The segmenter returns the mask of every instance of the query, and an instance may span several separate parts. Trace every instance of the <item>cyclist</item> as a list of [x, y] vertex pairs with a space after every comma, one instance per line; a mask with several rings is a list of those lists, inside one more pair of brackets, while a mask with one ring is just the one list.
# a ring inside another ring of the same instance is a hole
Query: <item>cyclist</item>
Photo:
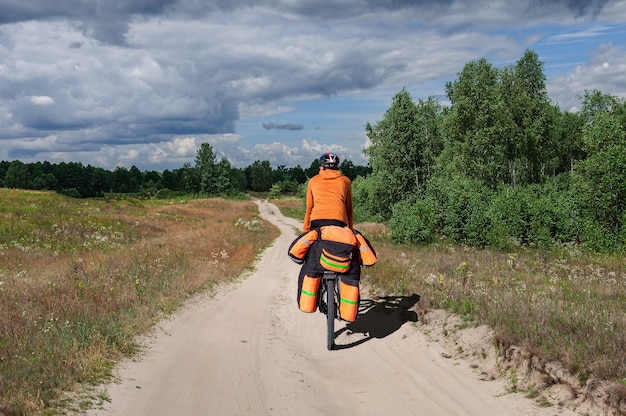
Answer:
[[[319, 159], [319, 173], [310, 179], [307, 187], [306, 198], [306, 209], [303, 227], [303, 235], [314, 229], [330, 225], [350, 228], [354, 231], [353, 216], [352, 187], [350, 179], [342, 174], [339, 170], [339, 157], [332, 153], [323, 153]], [[336, 283], [339, 289], [340, 296], [339, 311], [341, 318], [351, 322], [355, 320], [358, 311], [360, 270], [358, 248], [354, 246], [351, 253], [341, 253], [339, 257], [333, 250], [327, 250], [317, 242], [313, 242], [309, 247], [299, 275], [297, 300], [301, 310], [305, 312], [314, 312], [318, 306], [318, 290], [323, 273], [327, 267], [322, 265], [321, 258], [328, 259], [337, 266], [343, 262], [343, 267], [347, 267], [341, 274], [340, 281]], [[345, 265], [346, 258], [350, 264]], [[323, 307], [320, 302], [320, 311]]]
[[320, 172], [310, 179], [307, 187], [306, 198], [306, 209], [303, 227], [303, 232], [307, 232], [311, 229], [326, 225], [332, 225], [347, 226], [353, 230], [352, 186], [350, 179], [342, 174], [339, 170], [339, 156], [328, 152], [321, 155], [319, 159]]

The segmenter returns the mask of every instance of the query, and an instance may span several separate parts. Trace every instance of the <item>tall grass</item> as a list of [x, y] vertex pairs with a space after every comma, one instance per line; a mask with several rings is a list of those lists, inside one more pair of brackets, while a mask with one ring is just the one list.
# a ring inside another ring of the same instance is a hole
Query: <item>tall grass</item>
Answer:
[[[626, 383], [626, 259], [619, 257], [596, 256], [579, 252], [573, 248], [550, 252], [524, 249], [509, 253], [492, 250], [481, 250], [440, 242], [424, 246], [392, 244], [388, 230], [382, 224], [356, 224], [355, 226], [369, 238], [377, 252], [380, 261], [373, 268], [363, 269], [362, 280], [383, 295], [420, 295], [419, 307], [424, 310], [440, 307], [465, 316], [465, 322], [489, 325], [494, 329], [497, 341], [502, 346], [516, 345], [526, 348], [528, 352], [544, 360], [558, 360], [584, 384], [590, 377]], [[301, 201], [278, 201], [273, 201], [282, 211], [291, 213], [295, 218], [302, 219]]]
[[210, 289], [214, 284], [234, 279], [247, 269], [259, 252], [277, 236], [278, 230], [257, 217], [257, 206], [250, 202], [215, 199], [184, 201], [132, 201], [76, 200], [49, 193], [40, 193], [0, 189], [0, 415], [52, 414], [63, 391], [70, 390], [75, 383], [96, 382], [111, 374], [113, 363], [123, 354], [131, 354], [137, 350], [137, 336], [146, 332], [159, 316], [173, 311], [190, 295], [200, 290]]
[[380, 259], [379, 270], [372, 272], [372, 283], [383, 290], [389, 290], [399, 293], [418, 293], [421, 297], [420, 304], [421, 308], [444, 308], [493, 327], [499, 344], [524, 346], [531, 354], [546, 360], [559, 360], [584, 383], [592, 376], [607, 380], [626, 380], [626, 273], [622, 259], [602, 259], [567, 253], [520, 252], [512, 254], [455, 247], [443, 244], [424, 247], [396, 247], [383, 244], [379, 248]]

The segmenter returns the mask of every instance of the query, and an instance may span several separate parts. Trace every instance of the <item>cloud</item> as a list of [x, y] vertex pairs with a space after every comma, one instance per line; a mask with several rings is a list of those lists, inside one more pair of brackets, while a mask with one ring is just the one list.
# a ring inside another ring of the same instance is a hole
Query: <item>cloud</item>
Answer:
[[292, 130], [290, 131], [303, 130], [304, 128], [305, 127], [301, 124], [288, 123], [284, 124], [279, 124], [272, 122], [268, 122], [270, 123], [264, 123], [262, 124], [263, 128], [267, 130], [274, 130], [272, 129], [280, 130]]
[[31, 96], [30, 99], [31, 103], [38, 106], [46, 106], [51, 105], [55, 103], [54, 99], [48, 96]]
[[167, 147], [171, 150], [171, 152], [175, 155], [179, 157], [194, 157], [196, 154], [199, 147], [196, 137], [186, 137], [178, 138], [178, 137], [167, 143]]
[[[282, 0], [221, 0], [206, 2], [194, 0], [126, 0], [122, 2], [97, 2], [90, 0], [56, 1], [41, 0], [3, 0], [0, 24], [7, 24], [32, 21], [69, 21], [84, 34], [107, 44], [128, 46], [127, 36], [132, 24], [139, 20], [172, 18], [185, 20], [198, 19], [220, 15], [244, 13], [251, 11], [265, 16], [269, 11], [278, 11], [291, 20], [309, 19], [334, 21], [369, 16], [376, 19], [385, 14], [405, 15], [419, 22], [443, 24], [446, 20], [450, 22], [449, 27], [465, 26], [483, 16], [498, 16], [513, 20], [533, 16], [548, 10], [554, 13], [566, 13], [576, 17], [597, 16], [607, 4], [615, 3], [608, 0], [529, 0], [527, 4], [522, 2], [483, 0], [400, 0], [396, 1], [364, 0], [347, 1], [343, 0], [300, 1]], [[466, 18], [458, 19], [465, 14]]]
[[608, 0], [536, 0], [531, 0], [531, 7], [541, 10], [545, 10], [545, 6], [552, 5], [557, 5], [559, 6], [564, 5], [566, 8], [574, 13], [575, 17], [579, 17], [587, 15], [596, 16], [608, 2]]
[[[33, 160], [75, 160], [107, 167], [130, 163], [142, 168], [162, 169], [193, 162], [199, 144], [206, 141], [241, 166], [270, 158], [280, 164], [305, 163], [325, 151], [333, 151], [356, 162], [365, 161], [361, 152], [366, 143], [364, 124], [382, 117], [394, 94], [407, 85], [416, 98], [443, 96], [446, 81], [453, 80], [466, 62], [483, 56], [498, 65], [519, 59], [525, 48], [540, 45], [566, 51], [588, 40], [592, 55], [568, 57], [568, 72], [548, 81], [550, 95], [568, 107], [585, 88], [597, 85], [618, 92], [623, 90], [624, 44], [603, 39], [624, 31], [625, 2], [604, 0], [581, 1], [427, 0], [416, 1], [344, 0], [297, 1], [289, 0], [128, 0], [121, 2], [98, 2], [91, 0], [0, 0], [0, 157]], [[292, 132], [290, 141], [276, 142], [276, 129]], [[364, 96], [371, 107], [354, 108]], [[301, 133], [306, 125], [311, 134], [303, 138]]]
[[156, 0], [152, 1], [140, 0], [126, 0], [122, 2], [98, 2], [90, 0], [60, 1], [34, 0], [3, 0], [0, 18], [0, 24], [15, 23], [33, 21], [57, 21], [61, 20], [72, 22], [84, 34], [105, 43], [116, 45], [126, 45], [125, 36], [129, 29], [132, 19], [137, 16], [143, 17], [160, 15], [170, 6], [174, 4], [176, 0]]
[[342, 160], [350, 157], [345, 156], [350, 153], [347, 148], [341, 145], [336, 144], [328, 145], [320, 143], [315, 140], [311, 140], [303, 139], [302, 142], [302, 147], [305, 152], [310, 155], [315, 155], [316, 160], [322, 153], [330, 152], [340, 156]]
[[604, 44], [593, 53], [589, 62], [577, 66], [573, 72], [565, 76], [555, 77], [546, 84], [550, 96], [563, 98], [555, 99], [563, 111], [575, 111], [580, 107], [580, 101], [576, 97], [583, 95], [586, 89], [590, 91], [596, 89], [604, 93], [626, 98], [626, 46], [618, 46], [611, 44]]

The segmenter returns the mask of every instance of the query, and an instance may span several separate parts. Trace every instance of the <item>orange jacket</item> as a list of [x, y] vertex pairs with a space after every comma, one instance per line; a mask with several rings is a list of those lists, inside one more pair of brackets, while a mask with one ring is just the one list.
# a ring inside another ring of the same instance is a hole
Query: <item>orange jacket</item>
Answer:
[[309, 180], [306, 196], [306, 209], [303, 227], [303, 232], [309, 232], [312, 220], [338, 220], [343, 222], [353, 229], [353, 216], [352, 193], [351, 181], [338, 170], [328, 169], [323, 169], [316, 175]]

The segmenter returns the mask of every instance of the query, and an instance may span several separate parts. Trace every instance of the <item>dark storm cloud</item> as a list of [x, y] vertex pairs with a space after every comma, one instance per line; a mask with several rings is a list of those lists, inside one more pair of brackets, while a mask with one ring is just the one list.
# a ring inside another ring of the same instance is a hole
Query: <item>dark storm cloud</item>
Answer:
[[451, 0], [359, 0], [355, 1], [335, 0], [324, 0], [316, 2], [311, 1], [289, 2], [286, 6], [298, 15], [328, 19], [339, 19], [361, 15], [369, 13], [395, 11], [405, 9], [444, 8], [454, 2]]
[[161, 13], [168, 5], [172, 5], [177, 0], [133, 0], [115, 1], [79, 0], [1, 0], [0, 5], [0, 23], [12, 23], [33, 20], [45, 20], [59, 18], [78, 19], [104, 17], [118, 17], [137, 15], [152, 15]]
[[[216, 0], [212, 1], [196, 0], [134, 0], [112, 1], [78, 0], [0, 0], [0, 24], [36, 20], [63, 18], [93, 22], [105, 18], [109, 24], [115, 24], [115, 20], [121, 19], [127, 22], [133, 16], [151, 16], [169, 12], [177, 12], [198, 17], [217, 10], [230, 11], [256, 6], [288, 10], [304, 16], [330, 16], [338, 18], [369, 13], [373, 11], [391, 11], [405, 9], [442, 9], [464, 1], [452, 0], [358, 0], [354, 1], [334, 0], [288, 2], [269, 0]], [[529, 0], [532, 8], [541, 8], [559, 3], [580, 16], [590, 13], [596, 14], [607, 4], [608, 0]], [[472, 2], [478, 7], [486, 7], [482, 2]]]
[[126, 0], [121, 2], [117, 1], [71, 0], [64, 1], [60, 0], [0, 0], [0, 24], [15, 23], [36, 20], [48, 21], [52, 20], [67, 19], [74, 22], [85, 34], [105, 43], [117, 45], [126, 45], [125, 35], [128, 30], [131, 19], [135, 16], [148, 16], [162, 13], [168, 5], [172, 4], [177, 0]]
[[[77, 0], [0, 0], [0, 24], [39, 20], [67, 19], [75, 23], [82, 32], [102, 42], [115, 45], [127, 45], [126, 35], [133, 17], [147, 17], [167, 14], [184, 16], [188, 18], [198, 18], [217, 11], [228, 12], [247, 9], [253, 7], [283, 9], [301, 17], [329, 19], [334, 20], [364, 15], [371, 13], [381, 13], [406, 9], [428, 11], [427, 16], [433, 13], [443, 13], [452, 6], [463, 1], [453, 0], [357, 0], [353, 1], [337, 0], [308, 1], [240, 0], [216, 0], [212, 1], [194, 0], [135, 0], [113, 1]], [[590, 14], [594, 15], [600, 12], [608, 0], [528, 0], [531, 10], [543, 9], [547, 6], [561, 5], [578, 17]], [[481, 2], [474, 2], [476, 8], [486, 7]], [[451, 27], [461, 28], [466, 26], [452, 24]]]
[[163, 117], [154, 117], [131, 114], [125, 115], [120, 113], [107, 118], [98, 119], [87, 116], [82, 118], [68, 112], [61, 106], [39, 107], [28, 106], [18, 112], [20, 116], [19, 120], [23, 126], [36, 136], [44, 136], [59, 131], [79, 131], [83, 129], [89, 129], [98, 128], [101, 132], [98, 136], [82, 139], [81, 142], [87, 142], [104, 144], [143, 143], [153, 142], [156, 136], [162, 139], [162, 135], [222, 134], [233, 132], [235, 128], [234, 121], [238, 119], [237, 103], [224, 100], [221, 104], [219, 114], [213, 114], [197, 115], [196, 117], [167, 115]]
[[272, 122], [268, 122], [270, 123], [263, 123], [262, 125], [264, 129], [269, 130], [288, 130], [292, 131], [303, 130], [304, 126], [301, 124], [288, 123], [284, 124], [279, 124]]

